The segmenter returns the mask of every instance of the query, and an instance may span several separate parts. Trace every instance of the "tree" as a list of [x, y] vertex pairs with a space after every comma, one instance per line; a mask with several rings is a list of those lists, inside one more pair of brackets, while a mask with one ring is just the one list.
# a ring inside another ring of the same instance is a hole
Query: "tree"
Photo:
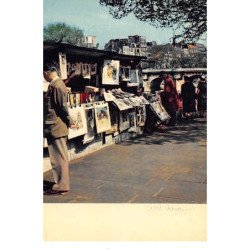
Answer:
[[173, 46], [172, 44], [167, 44], [165, 45], [159, 45], [153, 46], [149, 49], [150, 57], [151, 59], [155, 60], [155, 67], [158, 68], [168, 68], [172, 69], [177, 68], [194, 68], [198, 67], [205, 68], [207, 67], [207, 60], [206, 53], [202, 53], [198, 51], [193, 53], [185, 52], [182, 48]]
[[43, 30], [43, 37], [44, 41], [47, 41], [61, 43], [66, 43], [74, 45], [83, 46], [84, 44], [84, 38], [83, 31], [80, 29], [76, 27], [71, 26], [64, 23], [53, 23], [45, 26]]
[[152, 25], [156, 27], [179, 29], [181, 33], [182, 37], [186, 42], [191, 41], [196, 41], [203, 36], [202, 35], [206, 34], [207, 28], [207, 0], [140, 0], [100, 0], [101, 5], [109, 7], [109, 13], [115, 18], [119, 19], [126, 16], [130, 13], [133, 13], [139, 20], [148, 22]]

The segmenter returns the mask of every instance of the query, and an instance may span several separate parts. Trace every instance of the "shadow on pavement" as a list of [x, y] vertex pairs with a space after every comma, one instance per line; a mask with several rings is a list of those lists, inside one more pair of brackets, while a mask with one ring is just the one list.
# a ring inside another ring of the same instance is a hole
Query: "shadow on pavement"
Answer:
[[142, 144], [149, 145], [156, 144], [161, 145], [167, 143], [180, 144], [194, 142], [202, 141], [206, 141], [206, 130], [207, 122], [203, 120], [202, 121], [194, 120], [192, 121], [184, 122], [180, 124], [179, 124], [175, 127], [169, 127], [163, 132], [154, 132], [151, 134], [145, 134], [141, 136], [136, 137], [124, 142], [120, 143], [120, 145], [126, 146], [134, 144]]

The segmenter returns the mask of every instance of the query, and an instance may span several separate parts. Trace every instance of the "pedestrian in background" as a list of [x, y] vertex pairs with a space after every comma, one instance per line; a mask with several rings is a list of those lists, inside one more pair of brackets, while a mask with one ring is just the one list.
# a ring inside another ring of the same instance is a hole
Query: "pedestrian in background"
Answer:
[[196, 103], [195, 101], [196, 97], [195, 88], [190, 78], [191, 77], [189, 77], [185, 75], [184, 78], [184, 83], [181, 87], [181, 96], [183, 103], [183, 111], [184, 117], [189, 119], [193, 117], [196, 111], [196, 106], [195, 108]]
[[170, 116], [171, 117], [167, 125], [170, 126], [175, 126], [176, 124], [176, 112], [178, 109], [177, 96], [177, 92], [175, 83], [170, 75], [168, 75], [164, 81], [165, 83], [164, 91], [161, 92], [160, 95], [162, 103], [163, 106]]
[[43, 70], [43, 74], [46, 81], [49, 82], [49, 86], [44, 98], [44, 137], [47, 138], [48, 148], [52, 169], [53, 176], [55, 184], [53, 186], [51, 190], [46, 190], [44, 194], [51, 195], [56, 195], [68, 192], [70, 188], [69, 183], [68, 155], [67, 144], [68, 129], [70, 126], [74, 127], [74, 126], [70, 118], [67, 106], [67, 89], [63, 81], [59, 77], [57, 73], [57, 69], [50, 65], [45, 65]]
[[205, 77], [201, 77], [201, 79], [198, 84], [197, 89], [197, 97], [198, 103], [197, 107], [198, 109], [198, 113], [199, 117], [204, 117], [204, 115], [207, 110], [207, 85], [205, 79]]

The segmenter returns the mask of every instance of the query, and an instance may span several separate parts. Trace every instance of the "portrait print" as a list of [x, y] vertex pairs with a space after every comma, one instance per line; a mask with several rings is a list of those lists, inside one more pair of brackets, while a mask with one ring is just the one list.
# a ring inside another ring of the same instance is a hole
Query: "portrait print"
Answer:
[[120, 62], [116, 60], [104, 60], [103, 70], [102, 79], [102, 83], [105, 85], [119, 85], [119, 74]]
[[96, 103], [94, 104], [95, 110], [95, 115], [96, 127], [97, 133], [105, 132], [106, 131], [110, 129], [111, 129], [111, 123], [109, 111], [108, 103], [100, 102], [102, 103]]

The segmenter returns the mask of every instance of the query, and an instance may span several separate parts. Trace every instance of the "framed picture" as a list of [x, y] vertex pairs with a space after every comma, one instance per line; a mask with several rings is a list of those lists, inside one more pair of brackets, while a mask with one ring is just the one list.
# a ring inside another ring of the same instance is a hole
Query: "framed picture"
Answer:
[[96, 127], [97, 133], [101, 133], [106, 131], [110, 129], [111, 129], [111, 125], [110, 116], [109, 110], [108, 103], [102, 102], [97, 102], [95, 104], [94, 102], [95, 114]]
[[113, 103], [109, 103], [110, 116], [111, 124], [111, 129], [107, 131], [106, 130], [106, 134], [115, 133], [117, 130], [118, 132], [118, 113], [119, 111], [115, 107]]
[[72, 108], [69, 108], [69, 114], [73, 121], [76, 126], [77, 127], [73, 129], [69, 128], [69, 132], [68, 139], [71, 139], [82, 135], [87, 133], [87, 124], [86, 115], [83, 105]]
[[131, 72], [131, 67], [127, 66], [128, 67], [122, 66], [121, 67], [121, 77], [122, 81], [130, 81], [131, 77], [131, 73], [130, 70]]
[[150, 106], [153, 111], [158, 117], [159, 119], [163, 121], [165, 120], [169, 120], [170, 118], [169, 114], [166, 111], [162, 105], [160, 101], [155, 101], [157, 102], [150, 103]]
[[116, 99], [112, 101], [114, 102], [112, 103], [116, 103], [115, 104], [120, 111], [123, 111], [128, 109], [132, 107], [131, 106], [126, 104], [123, 100], [124, 99]]
[[144, 105], [142, 105], [138, 107], [137, 110], [137, 125], [140, 126], [145, 126], [146, 116], [146, 106]]
[[133, 97], [129, 97], [129, 99], [133, 106], [140, 106], [141, 104], [140, 98], [138, 97], [139, 98]]
[[108, 101], [106, 102], [110, 101], [114, 101], [116, 99], [114, 95], [110, 92], [108, 92], [104, 91], [103, 93], [105, 101]]
[[60, 53], [59, 54], [59, 59], [60, 75], [61, 79], [63, 80], [67, 79], [67, 65], [66, 54]]
[[129, 128], [130, 126], [129, 113], [127, 110], [125, 111], [120, 112], [119, 119], [120, 117], [119, 122], [119, 127], [120, 131], [123, 131]]
[[131, 70], [131, 78], [129, 82], [127, 84], [128, 87], [134, 87], [139, 86], [139, 75], [138, 70]]
[[119, 70], [120, 62], [117, 60], [104, 60], [103, 70], [102, 79], [102, 84], [105, 85], [119, 85]]
[[97, 72], [97, 63], [93, 64], [90, 64], [90, 71], [91, 75], [95, 75]]
[[89, 104], [83, 104], [84, 110], [85, 110], [85, 114], [87, 122], [87, 132], [84, 136], [83, 140], [83, 144], [85, 144], [90, 142], [94, 140], [95, 136], [95, 120], [94, 111], [94, 107], [92, 103], [87, 103]]
[[[137, 97], [141, 99], [140, 100], [141, 104], [145, 104], [143, 105], [149, 104], [149, 101], [143, 96], [142, 96]], [[136, 96], [135, 98], [137, 98]]]
[[90, 79], [91, 77], [91, 70], [90, 65], [86, 63], [82, 63], [81, 66], [81, 71], [83, 78]]
[[134, 107], [132, 102], [131, 102], [129, 98], [125, 98], [123, 99], [122, 99], [124, 103], [128, 106], [129, 109]]
[[129, 123], [130, 127], [128, 131], [131, 132], [136, 132], [137, 130], [137, 125], [136, 127], [137, 121], [136, 116], [136, 112], [134, 111], [135, 112], [130, 112], [129, 115]]

